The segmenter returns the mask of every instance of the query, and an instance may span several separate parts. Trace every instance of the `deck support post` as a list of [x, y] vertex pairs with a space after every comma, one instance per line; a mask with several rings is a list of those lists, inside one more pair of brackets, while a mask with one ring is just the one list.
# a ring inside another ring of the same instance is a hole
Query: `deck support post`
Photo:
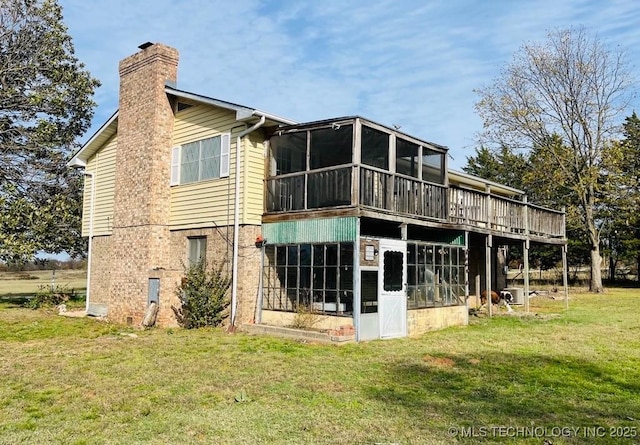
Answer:
[[485, 260], [485, 281], [486, 299], [486, 303], [488, 306], [488, 316], [492, 317], [491, 279], [492, 263], [491, 253], [492, 251], [492, 235], [490, 234], [486, 237]]
[[470, 295], [469, 294], [469, 232], [465, 230], [464, 233], [464, 247], [465, 245], [464, 254], [464, 286], [465, 300], [467, 309], [466, 313], [467, 315], [467, 323], [468, 325], [469, 303], [469, 299]]
[[528, 239], [523, 242], [523, 259], [524, 263], [523, 267], [524, 291], [524, 300], [525, 312], [528, 313], [530, 309], [529, 302], [529, 251], [530, 243]]
[[359, 342], [361, 337], [361, 325], [360, 321], [361, 315], [361, 281], [360, 258], [360, 229], [361, 221], [359, 217], [356, 224], [356, 232], [354, 245], [353, 272], [353, 321], [355, 333], [355, 338], [356, 342]]
[[525, 194], [522, 199], [524, 204], [524, 226], [525, 228], [524, 233], [526, 238], [523, 244], [523, 256], [524, 266], [523, 264], [524, 272], [524, 300], [525, 312], [529, 313], [530, 308], [529, 301], [529, 251], [530, 243], [529, 238], [530, 234], [529, 221], [528, 202], [528, 198]]
[[[562, 253], [563, 275], [564, 298], [565, 302], [565, 309], [568, 309], [568, 272], [567, 253], [568, 245], [566, 241], [562, 248]], [[562, 230], [566, 238], [566, 207], [563, 205], [562, 210], [563, 213], [562, 218]]]
[[563, 276], [564, 299], [565, 303], [565, 309], [569, 309], [568, 298], [568, 287], [567, 264], [567, 244], [562, 245], [562, 254]]

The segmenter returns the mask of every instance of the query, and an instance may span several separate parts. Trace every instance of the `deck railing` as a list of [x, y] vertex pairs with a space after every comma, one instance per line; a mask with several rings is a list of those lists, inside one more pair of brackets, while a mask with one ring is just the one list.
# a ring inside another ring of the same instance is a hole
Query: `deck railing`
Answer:
[[359, 166], [360, 173], [359, 192], [359, 205], [395, 212], [404, 215], [422, 217], [444, 221], [447, 217], [446, 208], [446, 187], [439, 185], [405, 177], [371, 167]]
[[340, 166], [279, 176], [266, 180], [267, 196], [266, 208], [268, 213], [296, 211], [348, 206], [360, 206], [393, 213], [404, 216], [487, 229], [496, 232], [515, 234], [531, 234], [546, 237], [560, 238], [565, 236], [565, 221], [563, 212], [545, 208], [520, 201], [482, 192], [425, 182], [372, 167], [359, 165]]
[[560, 238], [565, 236], [565, 221], [563, 212], [545, 208], [524, 202], [486, 193], [457, 188], [449, 188], [450, 206], [449, 220], [454, 223], [463, 224], [490, 229], [495, 232], [500, 232], [518, 234], [528, 233], [541, 236]]
[[560, 238], [565, 236], [566, 225], [564, 212], [560, 211], [552, 210], [531, 204], [528, 204], [527, 208], [528, 214], [528, 229], [530, 233], [543, 236], [548, 236], [556, 238]]
[[306, 210], [329, 207], [343, 206], [352, 204], [352, 165], [343, 167], [322, 169], [280, 176], [276, 178], [268, 179], [266, 183], [267, 189], [267, 212], [276, 212]]

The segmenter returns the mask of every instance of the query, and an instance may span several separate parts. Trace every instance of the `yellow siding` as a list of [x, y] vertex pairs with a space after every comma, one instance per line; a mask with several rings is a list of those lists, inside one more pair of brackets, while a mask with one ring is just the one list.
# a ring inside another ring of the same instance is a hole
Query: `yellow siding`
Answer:
[[[247, 162], [247, 167], [244, 171], [245, 175], [245, 179], [243, 193], [243, 221], [248, 224], [260, 224], [262, 215], [264, 210], [264, 188], [265, 166], [265, 152], [264, 137], [261, 131], [251, 133], [245, 143], [245, 150]], [[245, 188], [248, 194], [244, 194]]]
[[[235, 120], [235, 112], [205, 105], [196, 105], [177, 114], [174, 129], [173, 147], [231, 131], [230, 164], [230, 177], [222, 178], [182, 185], [176, 185], [171, 188], [171, 209], [170, 226], [181, 228], [211, 226], [213, 222], [220, 227], [234, 222], [234, 205], [236, 146], [237, 134], [246, 128]], [[250, 154], [241, 157], [240, 206], [241, 224], [260, 224], [262, 209], [262, 185], [263, 157], [262, 137], [255, 136], [255, 141], [251, 144], [244, 137], [243, 144]], [[250, 197], [246, 206], [242, 197], [247, 188], [250, 192]], [[250, 168], [247, 172], [244, 166], [246, 156], [249, 157]], [[256, 168], [260, 171], [259, 181], [256, 180]]]
[[85, 176], [83, 203], [83, 217], [82, 232], [83, 236], [88, 236], [90, 229], [92, 186], [92, 181], [95, 180], [95, 202], [93, 220], [93, 235], [106, 235], [111, 234], [113, 223], [113, 211], [115, 184], [115, 163], [116, 155], [117, 137], [114, 136], [107, 144], [97, 151], [95, 155], [89, 159], [86, 169], [87, 173], [93, 173], [93, 177], [89, 176]]

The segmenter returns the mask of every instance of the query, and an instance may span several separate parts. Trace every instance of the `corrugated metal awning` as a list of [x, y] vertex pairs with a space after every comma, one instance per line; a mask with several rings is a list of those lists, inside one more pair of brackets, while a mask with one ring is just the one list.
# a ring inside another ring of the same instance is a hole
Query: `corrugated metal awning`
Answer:
[[339, 217], [337, 218], [313, 219], [288, 221], [273, 223], [266, 223], [262, 225], [262, 236], [266, 239], [268, 244], [289, 244], [308, 243], [339, 242], [356, 241], [358, 217]]

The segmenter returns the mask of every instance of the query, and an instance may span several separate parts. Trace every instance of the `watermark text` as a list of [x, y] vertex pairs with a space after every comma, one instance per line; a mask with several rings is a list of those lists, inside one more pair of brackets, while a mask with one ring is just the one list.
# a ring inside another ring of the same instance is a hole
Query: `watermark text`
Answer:
[[577, 427], [567, 426], [500, 426], [494, 425], [492, 426], [453, 426], [449, 428], [448, 433], [449, 437], [474, 438], [488, 438], [492, 437], [523, 438], [531, 437], [538, 438], [576, 437], [583, 438], [636, 438], [640, 436], [637, 426], [619, 426], [615, 427], [593, 426], [581, 426]]

